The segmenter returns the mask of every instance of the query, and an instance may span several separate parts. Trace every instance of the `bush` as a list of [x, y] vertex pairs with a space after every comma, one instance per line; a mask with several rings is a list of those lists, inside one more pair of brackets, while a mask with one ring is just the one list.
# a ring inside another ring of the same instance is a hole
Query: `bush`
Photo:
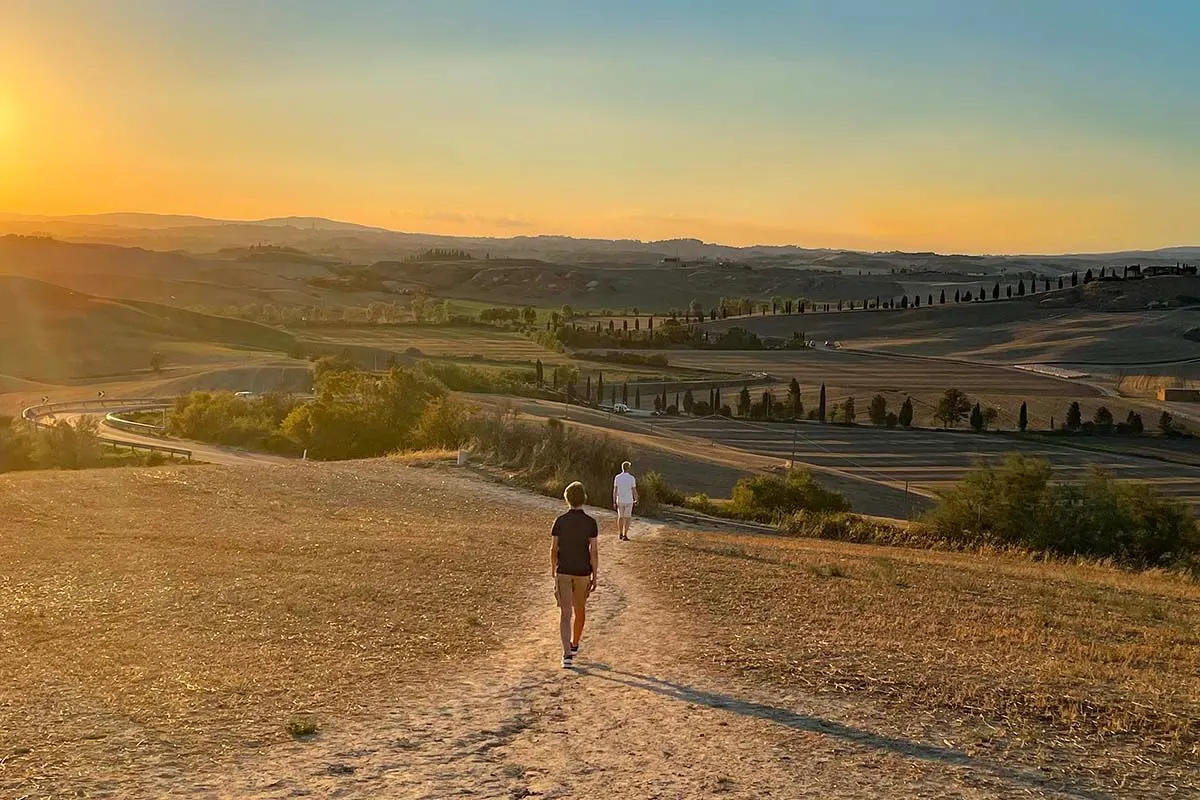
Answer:
[[611, 437], [589, 433], [570, 428], [557, 419], [550, 419], [541, 424], [520, 420], [513, 411], [502, 407], [490, 413], [478, 415], [471, 420], [470, 440], [477, 454], [489, 462], [515, 471], [513, 477], [520, 483], [553, 496], [560, 496], [567, 483], [577, 480], [584, 484], [591, 503], [606, 506], [610, 503], [613, 476], [620, 471], [621, 462], [632, 459], [627, 445]]
[[473, 407], [449, 397], [440, 397], [433, 400], [427, 405], [416, 425], [413, 435], [413, 446], [422, 449], [457, 449], [467, 442], [470, 436], [470, 424]]
[[814, 481], [807, 470], [793, 469], [783, 478], [773, 475], [761, 475], [742, 479], [735, 485], [729, 505], [729, 512], [740, 518], [763, 522], [774, 522], [800, 511], [808, 511], [826, 513], [850, 511], [850, 503], [843, 495], [823, 488]]
[[[278, 436], [280, 426], [300, 403], [287, 396], [270, 394], [251, 398], [238, 397], [231, 392], [196, 392], [178, 399], [168, 417], [167, 428], [170, 434], [183, 438], [224, 445], [287, 453], [295, 451], [296, 444]], [[326, 381], [337, 375], [353, 374], [327, 365], [321, 371]]]
[[668, 485], [664, 476], [660, 472], [653, 471], [644, 475], [639, 483], [639, 502], [647, 510], [651, 510], [663, 504], [681, 506], [685, 499], [682, 494]]
[[834, 540], [855, 543], [889, 546], [928, 547], [931, 541], [919, 532], [904, 527], [843, 512], [831, 513], [817, 513], [801, 511], [784, 518], [779, 525], [780, 531], [787, 535]]
[[445, 387], [420, 371], [394, 368], [383, 378], [364, 372], [333, 373], [318, 382], [315, 400], [295, 407], [280, 426], [280, 431], [308, 451], [310, 457], [323, 460], [366, 458], [380, 456], [411, 445], [413, 431], [430, 401], [445, 396]]
[[537, 375], [535, 369], [489, 369], [435, 361], [423, 360], [418, 363], [417, 369], [425, 375], [435, 379], [452, 391], [522, 395], [537, 394]]
[[1052, 469], [1047, 462], [1011, 454], [1001, 466], [982, 465], [969, 472], [922, 521], [922, 529], [935, 538], [954, 543], [1024, 548], [1064, 555], [1081, 555], [1109, 559], [1130, 567], [1169, 567], [1200, 554], [1200, 530], [1188, 509], [1179, 501], [1160, 497], [1148, 484], [1117, 483], [1107, 473], [1094, 468], [1081, 483], [1052, 483]]
[[102, 466], [103, 460], [98, 434], [98, 423], [94, 418], [83, 417], [74, 425], [61, 420], [51, 426], [41, 428], [7, 417], [0, 417], [0, 472], [40, 469], [81, 469]]

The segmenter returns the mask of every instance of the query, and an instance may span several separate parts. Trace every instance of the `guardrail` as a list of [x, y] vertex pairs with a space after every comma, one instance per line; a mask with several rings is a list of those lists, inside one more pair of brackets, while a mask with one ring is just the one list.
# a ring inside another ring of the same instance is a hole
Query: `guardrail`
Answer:
[[[174, 401], [169, 398], [117, 398], [80, 401], [67, 401], [28, 407], [22, 411], [22, 418], [40, 427], [50, 427], [40, 419], [64, 411], [79, 412], [98, 411], [108, 409], [125, 411], [146, 410], [171, 406]], [[98, 441], [104, 444], [119, 448], [128, 447], [131, 451], [142, 450], [186, 457], [190, 461], [193, 455], [190, 449], [150, 443], [134, 442], [102, 435], [97, 437]], [[139, 426], [142, 424], [122, 421], [131, 426]], [[106, 422], [112, 414], [106, 415]]]
[[[124, 413], [130, 413], [129, 409], [111, 412], [105, 415], [104, 422], [106, 426], [129, 432], [143, 435], [158, 436], [164, 435], [165, 426], [127, 420], [117, 415]], [[144, 406], [142, 410], [154, 410]], [[167, 407], [163, 404], [162, 408]]]

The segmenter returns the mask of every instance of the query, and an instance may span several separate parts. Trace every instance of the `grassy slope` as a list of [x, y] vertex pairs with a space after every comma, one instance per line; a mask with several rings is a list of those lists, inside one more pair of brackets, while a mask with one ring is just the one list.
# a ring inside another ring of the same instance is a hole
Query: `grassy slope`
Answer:
[[220, 354], [234, 348], [279, 352], [289, 350], [295, 343], [291, 335], [265, 326], [143, 302], [102, 299], [30, 279], [0, 277], [0, 373], [23, 379], [53, 381], [92, 376], [103, 376], [148, 369], [151, 352], [162, 351], [170, 364], [222, 360]]
[[[768, 336], [791, 336], [794, 331], [803, 331], [807, 338], [836, 341], [917, 355], [946, 356], [1012, 363], [1043, 361], [1143, 362], [1200, 357], [1200, 347], [1181, 336], [1187, 329], [1200, 325], [1200, 311], [1187, 309], [1149, 312], [1142, 310], [1151, 299], [1171, 299], [1181, 294], [1200, 295], [1200, 278], [1171, 278], [1089, 287], [1087, 292], [1067, 290], [1009, 301], [939, 306], [897, 311], [764, 316], [708, 322], [714, 330], [740, 326]], [[1129, 295], [1110, 299], [1106, 293], [1123, 290]]]
[[1194, 669], [1200, 654], [1200, 587], [1162, 576], [1128, 574], [1102, 567], [1038, 564], [1006, 556], [958, 555], [752, 535], [670, 532], [641, 546], [637, 562], [648, 587], [694, 619], [700, 658], [784, 688], [875, 698], [911, 714], [913, 708], [950, 723], [969, 753], [1010, 748], [1030, 751], [1052, 771], [1085, 769], [1113, 784], [1129, 778], [1127, 789], [1167, 784], [1200, 787], [1190, 769], [1200, 738], [1200, 677]]

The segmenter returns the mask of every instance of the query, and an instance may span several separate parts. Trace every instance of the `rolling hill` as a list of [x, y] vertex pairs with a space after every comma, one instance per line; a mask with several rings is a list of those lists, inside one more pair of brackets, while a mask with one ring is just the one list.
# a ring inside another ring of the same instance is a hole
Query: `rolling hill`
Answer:
[[32, 279], [0, 276], [0, 375], [27, 381], [55, 383], [150, 370], [152, 353], [160, 353], [168, 365], [245, 361], [251, 350], [263, 355], [287, 352], [296, 344], [291, 334], [253, 323], [206, 315], [152, 303], [101, 298]]

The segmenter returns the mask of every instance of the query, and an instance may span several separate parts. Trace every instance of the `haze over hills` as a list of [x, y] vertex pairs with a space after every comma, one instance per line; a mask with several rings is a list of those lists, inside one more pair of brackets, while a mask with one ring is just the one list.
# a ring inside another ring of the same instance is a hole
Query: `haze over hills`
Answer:
[[194, 250], [261, 243], [296, 244], [304, 241], [317, 250], [341, 248], [369, 251], [380, 259], [401, 251], [433, 247], [454, 247], [524, 257], [588, 261], [589, 257], [653, 256], [691, 260], [775, 257], [798, 257], [813, 261], [834, 261], [830, 266], [852, 268], [860, 258], [876, 262], [864, 266], [888, 269], [892, 266], [937, 266], [938, 262], [974, 263], [982, 267], [1008, 266], [1012, 268], [1033, 261], [1049, 265], [1066, 260], [1156, 259], [1167, 260], [1200, 259], [1200, 246], [1174, 246], [1152, 249], [1097, 253], [1039, 254], [942, 254], [933, 252], [875, 251], [805, 247], [798, 245], [768, 245], [734, 246], [688, 238], [648, 241], [629, 239], [598, 239], [546, 234], [505, 237], [479, 237], [407, 232], [311, 216], [288, 216], [256, 220], [227, 220], [188, 215], [119, 212], [81, 215], [47, 216], [0, 213], [0, 233], [43, 234], [75, 240], [138, 245], [155, 249], [179, 249]]

